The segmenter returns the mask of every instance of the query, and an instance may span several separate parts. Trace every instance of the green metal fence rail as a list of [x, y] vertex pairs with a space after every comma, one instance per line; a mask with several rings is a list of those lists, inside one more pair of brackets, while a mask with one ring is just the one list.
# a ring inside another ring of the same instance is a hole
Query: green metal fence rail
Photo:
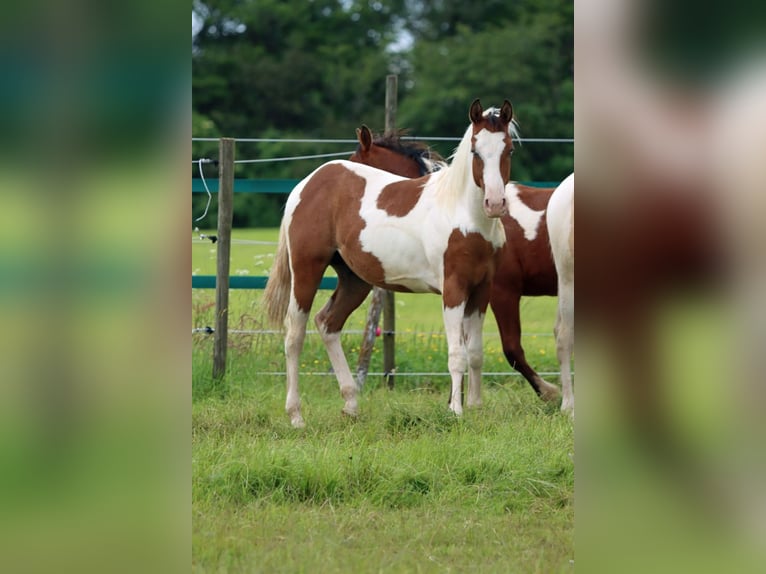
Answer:
[[[273, 193], [286, 194], [290, 192], [300, 180], [298, 179], [234, 179], [234, 193]], [[192, 178], [192, 193], [204, 193], [206, 192], [202, 178]], [[206, 178], [205, 180], [211, 193], [217, 193], [218, 189], [218, 178]]]
[[[234, 193], [267, 193], [286, 194], [290, 192], [300, 180], [296, 179], [234, 179]], [[264, 289], [267, 281], [267, 276], [229, 276], [229, 289]], [[214, 289], [216, 285], [216, 277], [212, 275], [192, 275], [192, 289]], [[321, 282], [319, 289], [334, 290], [337, 285], [337, 277], [324, 277]], [[202, 178], [192, 178], [192, 193], [206, 193]], [[519, 182], [525, 185], [536, 187], [555, 187], [560, 182]], [[205, 181], [211, 193], [217, 193], [219, 183], [218, 178], [206, 178]]]
[[[267, 281], [267, 276], [229, 276], [229, 289], [264, 289]], [[216, 286], [216, 277], [213, 275], [192, 275], [192, 289], [214, 289]], [[334, 290], [337, 285], [337, 277], [324, 277], [320, 283], [319, 289]]]

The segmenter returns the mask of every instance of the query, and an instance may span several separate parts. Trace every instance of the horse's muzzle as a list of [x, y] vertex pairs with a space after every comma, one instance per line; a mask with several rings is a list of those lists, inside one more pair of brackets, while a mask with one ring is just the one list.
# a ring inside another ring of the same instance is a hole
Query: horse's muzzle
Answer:
[[484, 204], [484, 211], [488, 218], [495, 218], [503, 216], [507, 214], [507, 205], [508, 207], [507, 199], [504, 197], [494, 200], [485, 197]]

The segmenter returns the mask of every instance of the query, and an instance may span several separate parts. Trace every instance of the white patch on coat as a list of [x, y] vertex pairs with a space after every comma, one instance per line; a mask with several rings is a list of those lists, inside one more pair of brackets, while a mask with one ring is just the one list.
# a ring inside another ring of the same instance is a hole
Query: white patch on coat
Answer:
[[505, 187], [506, 195], [509, 205], [509, 215], [520, 225], [524, 232], [524, 236], [528, 241], [532, 241], [536, 239], [541, 219], [546, 210], [537, 211], [530, 208], [519, 198], [519, 190], [513, 182], [509, 182]]
[[570, 247], [570, 238], [573, 228], [574, 174], [571, 174], [558, 186], [551, 196], [548, 204], [546, 220], [552, 252], [560, 281], [574, 282], [574, 255]]
[[456, 228], [467, 234], [473, 232], [480, 233], [497, 248], [503, 245], [505, 238], [499, 219], [491, 220], [482, 215], [477, 219], [463, 202], [458, 202], [453, 209], [444, 209], [444, 199], [439, 196], [439, 180], [452, 172], [448, 168], [431, 175], [424, 185], [419, 201], [410, 212], [400, 217], [391, 215], [377, 206], [378, 198], [384, 186], [392, 182], [405, 179], [365, 165], [341, 160], [345, 167], [367, 180], [367, 186], [361, 204], [360, 215], [366, 223], [360, 234], [360, 242], [364, 251], [373, 254], [381, 263], [385, 272], [385, 283], [404, 286], [414, 292], [443, 292], [443, 258], [451, 232]]

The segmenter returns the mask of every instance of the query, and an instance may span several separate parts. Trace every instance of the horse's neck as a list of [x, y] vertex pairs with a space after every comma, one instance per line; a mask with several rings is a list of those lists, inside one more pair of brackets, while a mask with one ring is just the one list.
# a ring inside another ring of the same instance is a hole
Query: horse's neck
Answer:
[[500, 218], [488, 218], [484, 212], [483, 201], [483, 191], [475, 184], [471, 170], [453, 170], [451, 165], [446, 168], [431, 175], [429, 182], [433, 187], [436, 202], [441, 208], [452, 226], [463, 230], [467, 232], [478, 231], [496, 246], [502, 245], [505, 240], [505, 234]]
[[431, 175], [431, 180], [434, 186], [437, 200], [450, 212], [457, 209], [475, 211], [473, 204], [478, 202], [478, 206], [482, 207], [481, 191], [474, 182], [471, 171], [463, 164], [454, 161], [443, 169]]

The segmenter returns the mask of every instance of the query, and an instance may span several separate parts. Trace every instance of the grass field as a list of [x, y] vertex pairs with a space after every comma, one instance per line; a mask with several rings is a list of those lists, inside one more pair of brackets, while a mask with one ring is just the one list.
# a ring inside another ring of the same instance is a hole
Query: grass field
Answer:
[[[193, 570], [199, 572], [556, 572], [572, 571], [574, 526], [573, 424], [554, 407], [541, 404], [525, 381], [511, 370], [503, 356], [492, 316], [485, 325], [485, 372], [482, 406], [457, 419], [447, 410], [446, 343], [442, 332], [439, 296], [397, 294], [396, 387], [391, 392], [372, 374], [360, 395], [360, 417], [353, 421], [341, 415], [342, 400], [318, 335], [308, 335], [301, 361], [301, 390], [306, 430], [291, 429], [284, 406], [283, 352], [281, 336], [271, 333], [231, 334], [227, 376], [219, 381], [212, 380], [212, 338], [203, 334], [193, 334]], [[540, 371], [557, 371], [552, 330], [556, 299], [534, 298], [523, 302], [524, 345], [531, 363]], [[244, 242], [275, 241], [276, 230], [235, 230], [231, 274], [267, 275], [275, 246]], [[262, 292], [231, 291], [230, 328], [254, 331], [267, 329], [259, 303]], [[367, 306], [363, 305], [350, 319], [343, 341], [352, 369], [356, 362], [359, 344]], [[192, 327], [214, 324], [213, 291], [193, 291]], [[208, 241], [193, 244], [192, 270], [199, 274], [215, 274], [215, 250]], [[382, 371], [382, 352], [376, 344], [370, 372]], [[315, 312], [330, 294], [323, 291], [317, 296]]]

